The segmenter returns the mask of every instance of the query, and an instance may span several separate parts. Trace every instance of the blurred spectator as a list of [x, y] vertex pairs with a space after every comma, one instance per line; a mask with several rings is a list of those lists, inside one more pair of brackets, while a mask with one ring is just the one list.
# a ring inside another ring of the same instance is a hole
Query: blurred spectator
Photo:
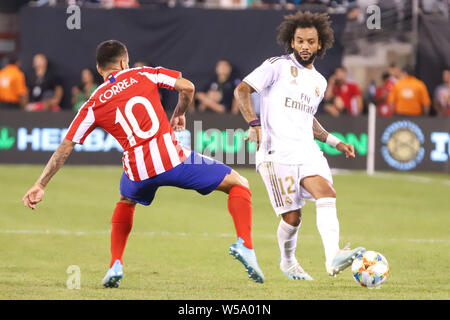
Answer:
[[424, 13], [429, 14], [440, 14], [444, 16], [448, 19], [449, 18], [450, 8], [450, 1], [446, 0], [421, 0], [420, 4]]
[[17, 110], [25, 107], [27, 103], [28, 97], [28, 93], [25, 81], [24, 73], [20, 69], [20, 62], [16, 56], [11, 56], [9, 59], [9, 63], [2, 69], [0, 71], [0, 110], [4, 110], [8, 109], [13, 110]]
[[136, 0], [101, 0], [101, 6], [108, 9], [113, 8], [132, 8], [139, 7], [140, 3]]
[[327, 5], [323, 2], [325, 1], [317, 0], [284, 0], [280, 2], [282, 3], [285, 2], [285, 8], [291, 10], [295, 9], [304, 11], [319, 12], [326, 12], [327, 10]]
[[423, 82], [412, 75], [413, 72], [411, 67], [405, 67], [402, 71], [401, 78], [396, 82], [391, 91], [388, 100], [394, 110], [394, 114], [398, 115], [417, 116], [429, 113], [430, 105], [431, 103], [427, 88]]
[[335, 5], [340, 5], [341, 9], [345, 9], [346, 14], [346, 18], [345, 28], [340, 39], [344, 48], [346, 54], [351, 55], [361, 53], [358, 45], [359, 41], [358, 40], [365, 37], [365, 33], [367, 29], [365, 25], [365, 21], [361, 20], [361, 16], [365, 15], [361, 11], [361, 10], [356, 1], [352, 1], [344, 3], [340, 2], [342, 3], [335, 3], [338, 1], [334, 1]]
[[389, 82], [390, 82], [392, 86], [400, 79], [402, 72], [401, 68], [400, 67], [397, 63], [393, 62], [392, 62], [389, 67], [388, 69], [389, 77]]
[[63, 89], [60, 78], [48, 69], [48, 60], [44, 54], [38, 53], [33, 57], [33, 65], [34, 73], [29, 77], [27, 77], [27, 86], [30, 93], [29, 98], [30, 102], [26, 107], [26, 111], [59, 111], [60, 107], [59, 105], [63, 95]]
[[114, 7], [119, 8], [128, 8], [139, 7], [140, 4], [139, 4], [138, 0], [114, 0]]
[[101, 4], [103, 0], [67, 0], [67, 5], [88, 5], [90, 4], [99, 5]]
[[133, 64], [133, 68], [143, 67], [149, 65], [147, 64], [143, 61], [138, 61]]
[[268, 9], [280, 9], [281, 7], [281, 0], [254, 0], [250, 2], [249, 7], [255, 8]]
[[450, 115], [450, 67], [443, 70], [442, 77], [444, 82], [436, 88], [434, 92], [434, 97], [433, 106], [435, 110], [438, 115]]
[[360, 88], [357, 84], [351, 81], [347, 80], [347, 70], [342, 66], [337, 68], [332, 76], [330, 76], [324, 98], [325, 104], [325, 111], [336, 117], [343, 114], [354, 116], [361, 114], [363, 107], [363, 100]]
[[220, 0], [219, 3], [220, 8], [233, 9], [243, 9], [247, 7], [247, 0]]
[[201, 91], [196, 94], [195, 97], [199, 102], [198, 110], [201, 111], [211, 110], [218, 113], [231, 112], [236, 115], [239, 111], [237, 104], [235, 102], [233, 93], [235, 88], [240, 82], [233, 74], [233, 69], [230, 63], [225, 60], [219, 60], [216, 66], [214, 79]]
[[72, 103], [74, 111], [78, 111], [81, 107], [89, 98], [99, 85], [94, 81], [94, 74], [92, 70], [88, 68], [84, 68], [81, 73], [81, 81], [80, 85], [72, 88]]
[[388, 98], [391, 90], [395, 84], [392, 80], [389, 72], [384, 72], [382, 78], [383, 84], [376, 89], [375, 98], [375, 102], [377, 107], [378, 115], [382, 117], [388, 117], [392, 116], [393, 112], [392, 106], [388, 102]]

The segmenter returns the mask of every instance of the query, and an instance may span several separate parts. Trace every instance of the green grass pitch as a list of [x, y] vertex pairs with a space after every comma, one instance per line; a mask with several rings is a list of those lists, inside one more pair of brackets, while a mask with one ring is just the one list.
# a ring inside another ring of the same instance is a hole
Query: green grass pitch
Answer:
[[[379, 173], [370, 178], [360, 171], [334, 175], [341, 234], [341, 246], [350, 241], [353, 246], [364, 246], [369, 250], [379, 251], [389, 260], [391, 272], [386, 282], [379, 290], [371, 290], [358, 286], [353, 279], [349, 269], [334, 279], [325, 273], [323, 248], [315, 223], [315, 208], [313, 203], [308, 202], [303, 211], [303, 222], [300, 230], [297, 256], [303, 267], [316, 281], [290, 281], [279, 269], [279, 251], [275, 233], [279, 222], [272, 210], [262, 181], [255, 171], [250, 169], [238, 170], [250, 181], [254, 208], [253, 223], [254, 244], [260, 266], [265, 274], [266, 282], [262, 285], [249, 280], [243, 266], [228, 255], [228, 247], [236, 240], [232, 220], [226, 208], [227, 196], [219, 192], [205, 197], [195, 192], [168, 187], [160, 189], [151, 207], [138, 206], [135, 212], [134, 226], [124, 256], [124, 278], [119, 289], [106, 289], [100, 284], [109, 263], [109, 236], [111, 215], [119, 195], [118, 184], [121, 174], [121, 167], [66, 166], [56, 175], [47, 188], [44, 200], [35, 212], [24, 208], [20, 200], [39, 175], [44, 166], [0, 165], [0, 195], [0, 299], [253, 299], [279, 299], [283, 300], [326, 299], [449, 299], [450, 249], [450, 178], [447, 174]], [[71, 265], [79, 266], [81, 273], [81, 289], [67, 289], [68, 269]]]

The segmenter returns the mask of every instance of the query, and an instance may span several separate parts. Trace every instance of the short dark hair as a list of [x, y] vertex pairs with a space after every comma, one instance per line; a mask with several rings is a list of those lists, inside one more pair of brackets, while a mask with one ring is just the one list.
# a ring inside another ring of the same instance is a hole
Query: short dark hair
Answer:
[[97, 46], [96, 53], [96, 59], [97, 63], [101, 69], [106, 69], [110, 64], [114, 64], [118, 62], [120, 58], [126, 55], [127, 49], [125, 45], [119, 41], [115, 40], [108, 40], [101, 43]]
[[402, 71], [407, 74], [410, 75], [414, 76], [415, 75], [415, 71], [413, 66], [409, 64], [407, 64], [402, 67]]
[[19, 60], [19, 58], [17, 54], [16, 53], [12, 53], [7, 56], [7, 63], [10, 64], [16, 64]]
[[394, 68], [398, 67], [398, 64], [395, 62], [391, 62], [389, 66], [390, 68]]
[[345, 72], [346, 74], [347, 72], [347, 68], [341, 65], [337, 67], [336, 67], [334, 71], [335, 73], [337, 70], [341, 70]]
[[318, 33], [319, 42], [322, 48], [318, 50], [317, 54], [319, 57], [323, 57], [327, 49], [331, 48], [334, 42], [334, 33], [331, 27], [331, 22], [327, 13], [312, 13], [309, 11], [304, 12], [299, 11], [297, 13], [285, 16], [283, 21], [279, 27], [279, 33], [277, 39], [278, 43], [284, 47], [287, 53], [292, 53], [291, 41], [293, 40], [295, 32], [297, 28], [309, 28], [314, 27]]

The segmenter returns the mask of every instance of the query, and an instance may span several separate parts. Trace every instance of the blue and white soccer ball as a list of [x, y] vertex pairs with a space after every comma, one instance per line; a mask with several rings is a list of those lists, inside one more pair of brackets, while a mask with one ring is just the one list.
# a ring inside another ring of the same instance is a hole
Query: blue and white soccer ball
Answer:
[[381, 254], [377, 252], [373, 251], [365, 251], [356, 257], [352, 264], [352, 270], [353, 276], [356, 282], [362, 286], [372, 289], [374, 288], [378, 288], [384, 283], [388, 276], [389, 272], [389, 265], [387, 259]]

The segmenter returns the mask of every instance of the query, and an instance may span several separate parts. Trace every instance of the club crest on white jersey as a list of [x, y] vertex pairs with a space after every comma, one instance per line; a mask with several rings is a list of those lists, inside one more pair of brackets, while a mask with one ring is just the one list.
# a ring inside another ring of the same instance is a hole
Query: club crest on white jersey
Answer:
[[302, 162], [310, 151], [320, 151], [314, 140], [312, 128], [313, 119], [319, 105], [323, 98], [327, 85], [327, 81], [314, 67], [310, 69], [306, 68], [297, 62], [293, 54], [269, 58], [242, 80], [258, 91], [260, 98], [260, 116], [262, 127], [262, 140], [256, 158], [257, 165], [263, 161], [273, 161], [288, 164], [298, 164]]

